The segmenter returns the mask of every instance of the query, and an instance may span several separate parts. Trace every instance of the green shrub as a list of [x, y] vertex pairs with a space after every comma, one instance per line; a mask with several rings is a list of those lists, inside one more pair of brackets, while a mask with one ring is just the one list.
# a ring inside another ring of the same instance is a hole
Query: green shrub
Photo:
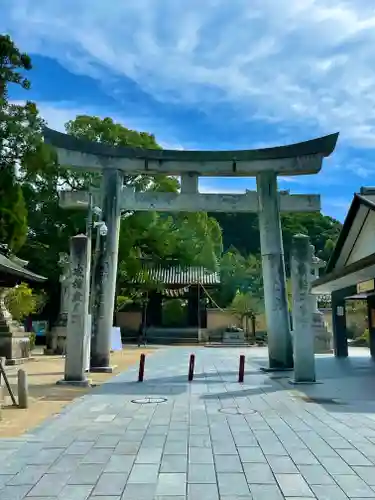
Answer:
[[29, 335], [30, 346], [30, 350], [33, 350], [35, 348], [36, 340], [36, 336], [35, 332], [30, 332]]
[[352, 346], [363, 347], [369, 347], [370, 341], [369, 334], [369, 330], [370, 329], [366, 328], [361, 336], [357, 337], [351, 344]]
[[14, 320], [21, 322], [29, 315], [37, 312], [45, 305], [46, 295], [42, 292], [35, 293], [26, 283], [22, 283], [14, 288], [7, 289], [5, 297], [5, 303]]

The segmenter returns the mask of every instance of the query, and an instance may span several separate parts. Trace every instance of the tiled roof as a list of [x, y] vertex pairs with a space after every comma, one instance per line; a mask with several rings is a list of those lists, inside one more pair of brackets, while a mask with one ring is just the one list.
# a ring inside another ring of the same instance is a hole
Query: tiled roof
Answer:
[[134, 280], [135, 283], [140, 284], [150, 281], [163, 284], [164, 285], [177, 285], [184, 286], [193, 284], [212, 285], [216, 285], [220, 284], [220, 274], [217, 272], [210, 271], [201, 266], [182, 266], [175, 264], [156, 265], [147, 261], [142, 263], [142, 270]]
[[34, 273], [31, 271], [21, 266], [17, 263], [0, 254], [0, 272], [15, 277], [29, 281], [34, 281], [41, 282], [46, 280], [47, 278]]

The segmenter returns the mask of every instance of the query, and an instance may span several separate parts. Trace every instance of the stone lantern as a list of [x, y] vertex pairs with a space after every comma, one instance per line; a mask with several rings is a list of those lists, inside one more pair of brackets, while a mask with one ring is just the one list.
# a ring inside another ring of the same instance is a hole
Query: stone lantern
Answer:
[[[311, 294], [312, 321], [313, 325], [312, 326], [315, 338], [315, 353], [322, 353], [331, 352], [332, 348], [331, 344], [332, 342], [331, 335], [326, 326], [323, 315], [318, 308], [318, 296]], [[313, 281], [319, 278], [320, 269], [325, 267], [326, 262], [315, 255], [315, 248], [312, 244], [312, 273], [311, 280]]]
[[60, 305], [59, 314], [56, 322], [50, 332], [47, 347], [45, 351], [46, 354], [64, 354], [65, 352], [67, 328], [67, 321], [69, 302], [70, 267], [69, 266], [69, 255], [66, 253], [60, 253], [58, 264], [61, 270], [60, 279], [61, 286]]

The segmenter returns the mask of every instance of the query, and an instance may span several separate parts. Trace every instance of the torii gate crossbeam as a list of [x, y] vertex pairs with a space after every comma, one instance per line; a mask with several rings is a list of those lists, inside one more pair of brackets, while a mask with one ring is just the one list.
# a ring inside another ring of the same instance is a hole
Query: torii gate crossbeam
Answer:
[[[121, 211], [148, 211], [152, 210], [162, 212], [195, 212], [199, 211], [232, 213], [236, 212], [255, 213], [259, 211], [258, 191], [248, 191], [244, 194], [222, 194], [188, 193], [184, 192], [178, 193], [142, 192], [136, 192], [132, 189], [124, 187], [121, 194], [120, 205]], [[302, 195], [279, 192], [279, 206], [280, 212], [316, 212], [321, 210], [320, 195]], [[85, 208], [89, 206], [89, 193], [85, 191], [60, 191], [60, 206], [67, 209], [80, 207]], [[93, 193], [93, 203], [99, 206], [101, 202], [101, 194], [99, 190]]]

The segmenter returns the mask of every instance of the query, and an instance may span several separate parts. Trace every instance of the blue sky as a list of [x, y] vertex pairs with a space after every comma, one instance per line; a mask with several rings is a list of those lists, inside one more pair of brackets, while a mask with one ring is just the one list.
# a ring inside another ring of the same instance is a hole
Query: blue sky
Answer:
[[[18, 45], [32, 56], [34, 68], [30, 74], [33, 89], [27, 93], [27, 98], [37, 102], [42, 115], [52, 128], [63, 130], [64, 123], [78, 114], [109, 116], [131, 128], [154, 133], [161, 146], [170, 148], [199, 149], [233, 149], [263, 147], [291, 143], [338, 131], [341, 135], [336, 151], [325, 163], [320, 175], [281, 179], [280, 188], [296, 193], [321, 193], [324, 213], [343, 220], [353, 195], [361, 186], [374, 184], [375, 112], [375, 71], [373, 50], [375, 39], [375, 6], [372, 0], [189, 0], [0, 0], [0, 31], [10, 33]], [[200, 189], [207, 192], [243, 192], [254, 187], [254, 179], [210, 179], [201, 180]], [[25, 92], [17, 91], [11, 97], [16, 100], [26, 98]]]

